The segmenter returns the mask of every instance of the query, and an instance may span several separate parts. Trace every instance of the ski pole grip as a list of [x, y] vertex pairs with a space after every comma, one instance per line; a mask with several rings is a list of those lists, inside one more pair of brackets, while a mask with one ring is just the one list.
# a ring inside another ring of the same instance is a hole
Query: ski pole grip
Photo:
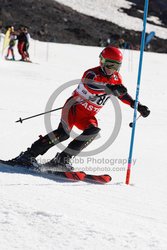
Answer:
[[18, 118], [20, 119], [14, 122], [18, 122], [23, 123], [23, 122], [22, 118]]

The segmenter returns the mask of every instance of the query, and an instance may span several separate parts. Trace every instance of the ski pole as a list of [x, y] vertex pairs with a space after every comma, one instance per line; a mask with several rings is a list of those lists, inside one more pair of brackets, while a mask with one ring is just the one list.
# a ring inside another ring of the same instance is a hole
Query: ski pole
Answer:
[[[61, 109], [64, 107], [60, 107], [60, 108], [55, 109], [41, 113], [28, 117], [21, 119], [23, 118], [18, 118], [20, 119], [14, 122], [20, 122], [21, 123], [26, 120], [37, 117], [42, 115], [56, 111]], [[80, 102], [75, 104], [76, 105], [80, 103], [86, 102], [84, 100]]]
[[[135, 122], [131, 122], [130, 124], [129, 122], [129, 126], [132, 128], [134, 123]], [[136, 118], [135, 123], [141, 116], [141, 114]]]
[[60, 108], [55, 109], [41, 113], [28, 117], [21, 119], [23, 118], [18, 118], [20, 119], [14, 122], [20, 122], [21, 123], [26, 120], [37, 117], [38, 116], [45, 115], [43, 114], [51, 113], [51, 112], [59, 110], [63, 108], [64, 107], [60, 107]]

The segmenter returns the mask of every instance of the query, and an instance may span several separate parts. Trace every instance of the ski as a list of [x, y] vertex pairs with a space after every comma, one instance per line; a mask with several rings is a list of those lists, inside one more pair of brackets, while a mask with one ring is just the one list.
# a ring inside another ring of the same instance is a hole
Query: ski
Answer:
[[104, 184], [110, 182], [112, 180], [111, 176], [106, 174], [102, 175], [87, 174], [86, 175], [84, 181], [92, 182], [95, 183]]
[[77, 181], [83, 181], [86, 175], [84, 172], [80, 171], [73, 172], [57, 171], [45, 170], [40, 168], [30, 167], [22, 165], [13, 164], [11, 161], [11, 163], [7, 161], [1, 160], [0, 159], [0, 163], [6, 166], [12, 167], [18, 169], [23, 169], [27, 171], [29, 172], [27, 173], [32, 173], [37, 174], [43, 176], [47, 175], [51, 176], [51, 175], [56, 177], [64, 178], [68, 180]]
[[77, 181], [83, 181], [86, 175], [84, 172], [80, 171], [69, 172], [61, 171], [63, 172], [59, 171], [54, 171], [48, 170], [46, 171], [42, 172], [44, 171], [39, 172], [41, 171], [38, 172], [43, 173], [50, 174], [52, 175], [62, 177], [70, 180]]
[[56, 177], [64, 178], [68, 180], [77, 181], [81, 181], [99, 184], [105, 184], [111, 181], [112, 179], [110, 175], [105, 174], [100, 175], [88, 174], [82, 171], [56, 171], [52, 169], [45, 169], [42, 165], [36, 168], [34, 167], [29, 167], [22, 165], [18, 165], [8, 161], [0, 160], [0, 163], [6, 166], [12, 167], [18, 169], [23, 169], [27, 171], [29, 172], [27, 173], [32, 173], [37, 174], [43, 176], [48, 175], [54, 177], [58, 176]]
[[68, 178], [75, 179], [73, 180], [78, 180], [86, 182], [94, 183], [99, 184], [104, 184], [110, 182], [112, 179], [110, 175], [105, 174], [100, 175], [88, 174], [84, 172], [72, 172], [74, 171], [70, 172], [59, 172], [51, 170], [47, 170], [44, 172], [50, 173], [48, 174], [59, 175], [59, 173], [64, 175]]
[[[79, 177], [80, 179], [81, 181], [95, 183], [104, 184], [110, 182], [112, 180], [111, 176], [106, 174], [96, 175], [92, 174], [88, 174], [84, 172], [76, 172], [72, 170], [73, 171], [65, 172], [67, 171], [63, 171], [65, 175], [69, 176], [69, 177], [73, 178], [73, 172], [74, 174], [74, 179], [77, 178], [75, 179], [79, 178], [76, 176], [75, 177], [75, 173], [80, 173], [78, 174], [82, 173], [82, 177], [81, 178]], [[45, 165], [41, 165], [41, 171], [47, 172], [54, 175], [55, 174], [56, 176], [58, 170], [57, 169], [53, 167], [49, 167], [49, 168]], [[84, 179], [81, 179], [82, 178]]]

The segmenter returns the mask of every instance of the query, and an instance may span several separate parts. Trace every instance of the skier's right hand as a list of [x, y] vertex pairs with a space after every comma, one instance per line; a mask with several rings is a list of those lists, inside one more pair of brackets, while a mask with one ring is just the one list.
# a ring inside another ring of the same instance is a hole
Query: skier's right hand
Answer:
[[150, 114], [150, 111], [148, 107], [144, 105], [141, 105], [139, 102], [138, 105], [138, 111], [140, 112], [141, 116], [146, 117]]
[[[150, 111], [148, 107], [144, 105], [140, 104], [140, 102], [138, 102], [138, 108], [137, 109], [139, 113], [140, 113], [142, 117], [147, 117], [150, 113]], [[135, 100], [133, 100], [132, 104], [131, 102], [131, 107], [134, 108], [135, 104]]]
[[126, 86], [125, 88], [122, 84], [116, 85], [107, 84], [106, 87], [105, 92], [106, 90], [106, 94], [110, 95], [111, 94], [117, 97], [124, 95], [128, 92], [127, 91]]

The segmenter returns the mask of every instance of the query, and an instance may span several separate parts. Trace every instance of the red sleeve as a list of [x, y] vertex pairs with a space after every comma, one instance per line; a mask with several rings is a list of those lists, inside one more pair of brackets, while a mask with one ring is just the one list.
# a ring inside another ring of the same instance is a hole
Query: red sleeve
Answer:
[[82, 79], [82, 83], [83, 83], [85, 88], [92, 94], [104, 94], [104, 88], [103, 83], [98, 82], [96, 73], [94, 71], [90, 70], [91, 71], [86, 71], [83, 76]]

